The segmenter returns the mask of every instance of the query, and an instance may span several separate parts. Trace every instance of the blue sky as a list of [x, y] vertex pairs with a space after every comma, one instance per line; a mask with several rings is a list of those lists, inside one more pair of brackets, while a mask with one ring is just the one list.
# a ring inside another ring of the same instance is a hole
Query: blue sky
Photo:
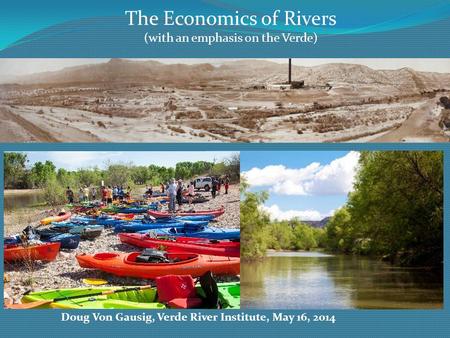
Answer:
[[265, 204], [265, 208], [274, 219], [288, 219], [294, 217], [298, 217], [305, 220], [318, 220], [329, 215], [335, 210], [339, 208], [346, 202], [348, 193], [351, 189], [359, 156], [358, 152], [328, 151], [290, 151], [286, 152], [254, 151], [242, 151], [241, 156], [241, 171], [247, 179], [251, 186], [250, 191], [269, 191], [271, 197]]
[[59, 151], [51, 152], [38, 151], [34, 152], [24, 152], [27, 154], [29, 161], [28, 165], [32, 166], [36, 162], [49, 160], [53, 162], [57, 168], [64, 168], [68, 170], [75, 170], [81, 168], [87, 168], [97, 166], [103, 169], [108, 161], [114, 163], [127, 163], [131, 162], [136, 165], [148, 165], [152, 164], [170, 167], [174, 167], [177, 162], [188, 161], [197, 161], [201, 160], [208, 161], [219, 161], [230, 156], [235, 152], [217, 151], [204, 151], [192, 152], [186, 151], [182, 152], [172, 151], [150, 152], [102, 151], [104, 152], [85, 151], [81, 152], [73, 151]]

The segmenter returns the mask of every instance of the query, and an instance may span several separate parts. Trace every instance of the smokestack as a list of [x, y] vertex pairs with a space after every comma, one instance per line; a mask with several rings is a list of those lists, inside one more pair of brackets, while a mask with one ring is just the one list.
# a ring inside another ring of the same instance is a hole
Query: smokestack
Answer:
[[289, 58], [289, 64], [288, 79], [288, 83], [291, 84], [291, 58]]

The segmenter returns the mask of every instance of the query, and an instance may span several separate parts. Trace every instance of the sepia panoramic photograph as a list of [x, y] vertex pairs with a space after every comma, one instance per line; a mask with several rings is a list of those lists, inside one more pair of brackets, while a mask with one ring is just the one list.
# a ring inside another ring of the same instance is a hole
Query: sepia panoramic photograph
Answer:
[[2, 59], [0, 63], [0, 142], [448, 142], [450, 134], [447, 129], [450, 125], [450, 63], [446, 59], [167, 59]]

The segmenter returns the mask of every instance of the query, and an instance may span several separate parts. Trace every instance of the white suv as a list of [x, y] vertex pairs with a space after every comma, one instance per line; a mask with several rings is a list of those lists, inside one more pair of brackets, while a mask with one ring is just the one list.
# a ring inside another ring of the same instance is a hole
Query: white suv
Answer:
[[194, 180], [194, 187], [196, 190], [205, 189], [203, 190], [208, 191], [211, 189], [212, 185], [212, 178], [210, 177], [199, 177]]

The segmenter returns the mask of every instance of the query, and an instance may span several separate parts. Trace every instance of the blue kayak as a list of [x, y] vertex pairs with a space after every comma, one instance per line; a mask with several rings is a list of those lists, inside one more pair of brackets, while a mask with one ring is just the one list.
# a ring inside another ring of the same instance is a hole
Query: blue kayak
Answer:
[[[213, 227], [194, 227], [186, 226], [181, 228], [176, 227], [168, 228], [157, 229], [151, 230], [156, 236], [173, 236], [190, 237], [212, 239], [219, 240], [223, 240], [227, 239], [231, 240], [240, 239], [240, 229], [225, 229]], [[146, 233], [150, 231], [139, 231], [139, 233]]]
[[68, 232], [74, 234], [78, 234], [86, 230], [86, 229], [97, 230], [102, 230], [105, 228], [101, 225], [91, 224], [85, 224], [76, 222], [72, 222], [68, 221], [70, 222], [56, 222], [52, 223], [52, 227], [49, 229], [56, 231], [66, 233]]
[[113, 227], [119, 224], [126, 223], [127, 221], [119, 219], [118, 219], [108, 216], [91, 217], [87, 216], [80, 216], [76, 217], [72, 217], [71, 222], [76, 223], [88, 225], [102, 225], [106, 227]]
[[149, 208], [145, 207], [146, 208], [138, 207], [125, 207], [121, 208], [118, 208], [117, 211], [119, 213], [132, 213], [134, 214], [145, 213], [147, 212]]
[[80, 242], [81, 238], [79, 234], [63, 233], [52, 236], [44, 238], [43, 239], [41, 235], [41, 240], [44, 242], [60, 242], [61, 246], [59, 247], [62, 249], [76, 249], [78, 246]]
[[[55, 231], [49, 230], [38, 231], [39, 239], [43, 242], [60, 242], [60, 249], [76, 249], [78, 246], [81, 239], [79, 235], [74, 234], [60, 233]], [[7, 237], [3, 240], [5, 244], [17, 244], [21, 243], [20, 236], [13, 236], [11, 237]]]
[[141, 231], [157, 229], [174, 227], [175, 228], [182, 227], [186, 227], [199, 228], [207, 225], [209, 223], [206, 221], [195, 221], [173, 222], [168, 223], [166, 222], [147, 222], [132, 221], [122, 224], [116, 225], [113, 231], [117, 233], [122, 232], [137, 232]]

